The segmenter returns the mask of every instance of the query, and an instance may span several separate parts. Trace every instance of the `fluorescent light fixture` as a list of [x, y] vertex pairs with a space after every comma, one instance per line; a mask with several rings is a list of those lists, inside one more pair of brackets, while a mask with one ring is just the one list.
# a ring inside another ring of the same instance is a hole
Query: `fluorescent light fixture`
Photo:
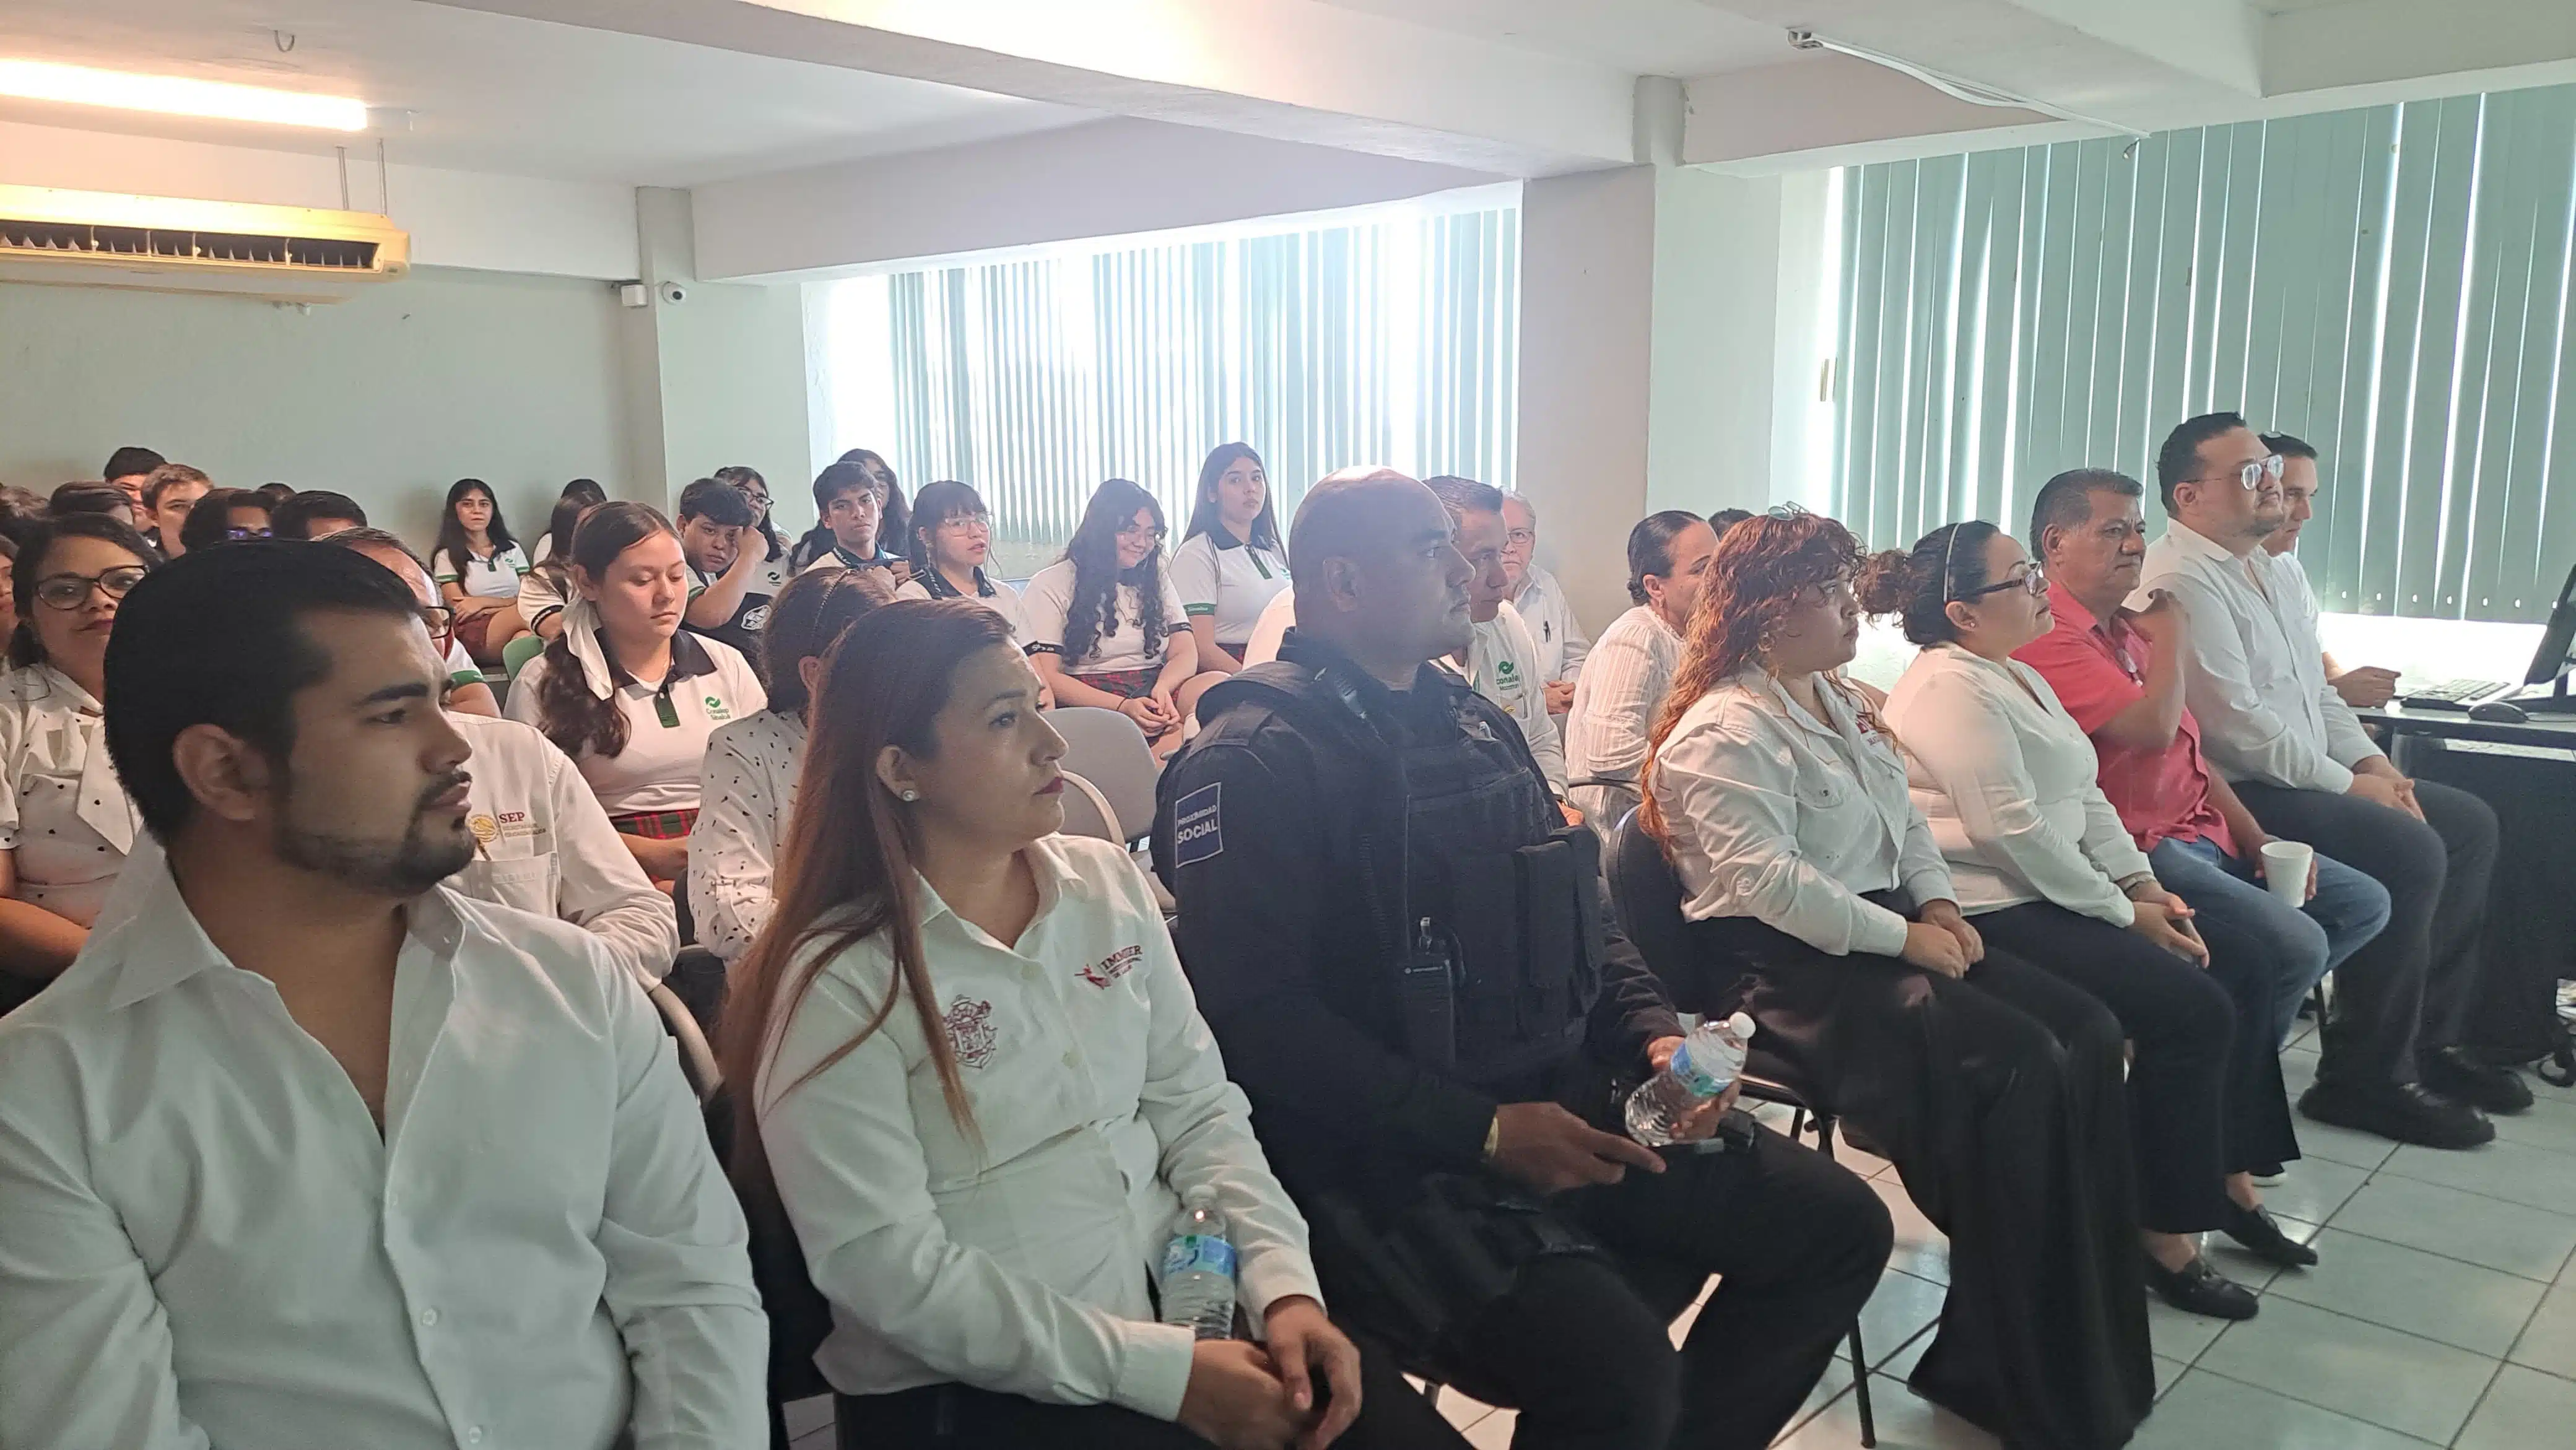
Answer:
[[39, 61], [0, 59], [0, 96], [169, 114], [357, 132], [367, 125], [367, 108], [360, 100], [193, 79], [133, 74]]

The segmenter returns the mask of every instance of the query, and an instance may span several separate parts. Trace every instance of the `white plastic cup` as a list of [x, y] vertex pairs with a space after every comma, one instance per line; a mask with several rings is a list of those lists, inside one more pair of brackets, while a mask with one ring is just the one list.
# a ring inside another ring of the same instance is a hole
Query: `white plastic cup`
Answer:
[[2272, 894], [2295, 907], [2303, 907], [2307, 900], [2307, 886], [2314, 857], [2314, 848], [2307, 843], [2276, 839], [2266, 843], [2261, 849], [2267, 884]]

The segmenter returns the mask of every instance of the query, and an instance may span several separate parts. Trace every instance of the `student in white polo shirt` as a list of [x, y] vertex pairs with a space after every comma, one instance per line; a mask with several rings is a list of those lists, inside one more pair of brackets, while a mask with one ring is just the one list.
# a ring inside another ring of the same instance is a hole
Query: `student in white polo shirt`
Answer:
[[1548, 707], [1539, 648], [1522, 618], [1506, 599], [1510, 588], [1502, 560], [1505, 538], [1502, 492], [1489, 485], [1455, 476], [1437, 476], [1424, 480], [1452, 518], [1456, 546], [1473, 569], [1468, 585], [1472, 640], [1463, 658], [1453, 656], [1444, 661], [1463, 673], [1472, 688], [1512, 716], [1551, 790], [1562, 806], [1567, 780], [1561, 736]]
[[894, 597], [908, 599], [969, 597], [1000, 614], [1017, 639], [1023, 632], [1022, 596], [1011, 584], [987, 573], [994, 519], [981, 497], [970, 485], [955, 481], [937, 481], [924, 486], [912, 505], [907, 546], [912, 575], [894, 591]]
[[1201, 666], [1229, 674], [1243, 667], [1246, 648], [1268, 603], [1288, 589], [1289, 575], [1263, 461], [1247, 443], [1227, 443], [1213, 450], [1203, 464], [1184, 542], [1172, 555], [1171, 579], [1199, 647]]
[[729, 965], [747, 954], [775, 904], [775, 863], [791, 822], [806, 745], [808, 704], [825, 660], [846, 631], [869, 610], [893, 600], [885, 571], [832, 568], [796, 575], [773, 603], [762, 641], [764, 673], [769, 681], [766, 709], [718, 728], [710, 738], [702, 771], [700, 820], [689, 838], [689, 894], [699, 941]]
[[622, 500], [599, 506], [575, 533], [568, 577], [576, 592], [558, 637], [523, 669], [509, 696], [508, 717], [536, 727], [573, 759], [638, 862], [656, 882], [678, 882], [687, 872], [687, 837], [698, 815], [700, 772], [709, 738], [718, 726], [762, 710], [766, 695], [751, 664], [729, 645], [680, 630], [690, 574], [674, 529], [656, 510]]
[[[841, 1444], [952, 1450], [1149, 1450], [1302, 1444], [1456, 1447], [1464, 1443], [1381, 1355], [1364, 1356], [1325, 1316], [1301, 1216], [1272, 1173], [1192, 995], [1146, 881], [1117, 844], [1061, 835], [1064, 745], [1036, 707], [1037, 678], [993, 612], [952, 601], [896, 601], [853, 626], [820, 683], [807, 777], [776, 913], [740, 979], [751, 1010], [728, 1016], [724, 1067], [739, 1084], [736, 1180], [757, 1205], [783, 1207], [833, 1319], [814, 1361], [837, 1392]], [[1211, 1193], [1229, 1222], [1241, 1309], [1262, 1347], [1159, 1323], [1149, 1285], [1184, 1193]]]
[[752, 526], [757, 516], [749, 500], [733, 484], [712, 477], [695, 480], [683, 490], [678, 504], [677, 530], [691, 574], [690, 596], [683, 616], [686, 629], [725, 642], [749, 658], [757, 655], [760, 629], [768, 614], [772, 593], [754, 589], [764, 570]]
[[1109, 479], [1096, 490], [1062, 560], [1032, 575], [1024, 592], [1022, 642], [1057, 704], [1117, 709], [1136, 723], [1163, 756], [1178, 748], [1199, 694], [1224, 675], [1201, 669], [1194, 635], [1166, 571], [1162, 544], [1167, 531], [1159, 501], [1132, 480]]
[[746, 1229], [654, 1011], [590, 934], [441, 888], [472, 851], [464, 742], [436, 701], [443, 680], [408, 589], [361, 556], [309, 543], [251, 541], [195, 552], [129, 594], [106, 660], [108, 746], [160, 851], [138, 850], [84, 952], [53, 988], [0, 1026], [0, 1442], [17, 1450], [174, 1450], [211, 1445], [688, 1450], [762, 1443], [767, 1331], [746, 1258]]
[[431, 573], [457, 614], [458, 633], [474, 660], [497, 664], [508, 641], [529, 631], [516, 605], [521, 580], [533, 566], [510, 533], [490, 488], [481, 479], [460, 479], [449, 489], [430, 563]]

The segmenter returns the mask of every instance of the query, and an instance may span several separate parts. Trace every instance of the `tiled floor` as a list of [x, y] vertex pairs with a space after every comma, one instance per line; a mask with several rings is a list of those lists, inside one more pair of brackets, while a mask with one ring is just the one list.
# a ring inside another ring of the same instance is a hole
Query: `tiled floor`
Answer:
[[[2213, 1253], [2228, 1273], [2262, 1292], [2262, 1314], [2237, 1326], [2180, 1314], [2150, 1300], [2161, 1404], [2133, 1442], [2138, 1450], [2538, 1450], [2576, 1443], [2576, 1092], [2533, 1082], [2540, 1101], [2529, 1115], [2498, 1119], [2499, 1141], [2466, 1154], [2411, 1149], [2301, 1120], [2304, 1158], [2268, 1196], [2276, 1212], [2319, 1247], [2324, 1261], [2314, 1270], [2276, 1272], [2213, 1235]], [[1847, 1150], [1844, 1161], [1869, 1177], [1896, 1217], [1899, 1247], [1863, 1321], [1879, 1443], [1886, 1450], [1987, 1450], [1995, 1440], [1913, 1396], [1901, 1382], [1926, 1345], [1947, 1277], [1947, 1243], [1913, 1207], [1885, 1163]], [[1838, 1450], [1859, 1444], [1848, 1358], [1838, 1360], [1779, 1444], [1792, 1450]], [[1513, 1416], [1447, 1393], [1442, 1407], [1481, 1450], [1509, 1446]], [[797, 1450], [829, 1450], [828, 1406], [791, 1406]], [[2303, 1037], [2285, 1059], [2294, 1098], [2313, 1075], [2314, 1044]]]

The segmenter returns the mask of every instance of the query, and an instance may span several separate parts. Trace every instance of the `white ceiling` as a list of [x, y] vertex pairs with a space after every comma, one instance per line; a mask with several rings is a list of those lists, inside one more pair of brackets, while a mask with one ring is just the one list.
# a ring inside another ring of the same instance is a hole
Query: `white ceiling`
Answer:
[[[407, 0], [9, 0], [0, 6], [0, 55], [356, 96], [370, 105], [412, 112], [409, 130], [388, 137], [392, 159], [409, 164], [571, 180], [676, 186], [1056, 128], [1095, 118], [1093, 112], [930, 82]], [[349, 139], [332, 133], [238, 127], [83, 107], [0, 101], [0, 119], [321, 152]]]
[[1749, 19], [1700, 0], [1324, 0], [1328, 4], [1527, 49], [1599, 62], [1638, 75], [1689, 77], [1794, 59], [1783, 28]]

